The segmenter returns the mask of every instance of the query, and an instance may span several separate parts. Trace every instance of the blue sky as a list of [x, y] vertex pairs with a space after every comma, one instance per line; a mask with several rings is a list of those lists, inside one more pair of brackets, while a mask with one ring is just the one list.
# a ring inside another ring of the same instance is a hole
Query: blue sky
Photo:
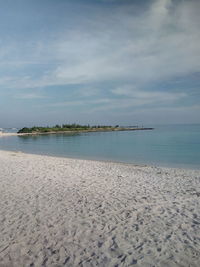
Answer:
[[200, 1], [190, 0], [145, 0], [76, 0], [0, 0], [1, 7], [0, 12], [0, 127], [18, 127], [36, 125], [50, 125], [58, 123], [75, 122], [79, 123], [102, 124], [139, 125], [171, 123], [200, 123], [200, 19], [199, 15]]

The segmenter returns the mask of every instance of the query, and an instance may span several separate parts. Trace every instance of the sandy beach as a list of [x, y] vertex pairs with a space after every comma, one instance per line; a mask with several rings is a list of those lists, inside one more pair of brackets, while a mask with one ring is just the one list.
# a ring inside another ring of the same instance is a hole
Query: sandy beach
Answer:
[[0, 151], [0, 266], [106, 266], [139, 266], [143, 267], [174, 266], [200, 267], [200, 170], [173, 169], [106, 162], [51, 157], [12, 152]]
[[0, 131], [0, 137], [5, 137], [12, 136], [16, 136], [19, 134], [15, 133], [5, 133]]

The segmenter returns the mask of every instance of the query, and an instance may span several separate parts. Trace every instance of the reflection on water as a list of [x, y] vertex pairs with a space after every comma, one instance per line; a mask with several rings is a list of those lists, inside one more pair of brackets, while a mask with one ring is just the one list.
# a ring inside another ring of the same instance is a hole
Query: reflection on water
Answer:
[[73, 136], [73, 137], [78, 136], [81, 134], [79, 133], [61, 133], [59, 134], [48, 134], [36, 135], [38, 134], [32, 135], [22, 135], [16, 136], [19, 138], [23, 141], [25, 142], [29, 140], [34, 141], [38, 140], [42, 139], [40, 140], [49, 139], [53, 139], [51, 138], [56, 139], [54, 138], [59, 139], [68, 137]]
[[77, 133], [53, 134], [19, 136], [17, 136], [0, 138], [0, 149], [20, 151], [31, 153], [80, 158], [106, 160], [143, 164], [154, 164], [166, 166], [200, 168], [200, 125], [181, 125], [179, 126], [170, 126], [156, 127], [156, 129], [152, 131], [135, 131], [113, 132]]

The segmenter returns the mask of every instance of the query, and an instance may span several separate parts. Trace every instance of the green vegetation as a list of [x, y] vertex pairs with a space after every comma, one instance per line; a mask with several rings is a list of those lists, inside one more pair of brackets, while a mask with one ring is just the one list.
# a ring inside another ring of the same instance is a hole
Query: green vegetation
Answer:
[[110, 130], [118, 127], [119, 126], [112, 127], [114, 126], [107, 126], [97, 125], [93, 126], [87, 125], [81, 125], [73, 123], [74, 124], [70, 124], [56, 125], [52, 127], [41, 127], [35, 126], [31, 128], [29, 128], [25, 127], [19, 130], [18, 133], [41, 133], [58, 132], [75, 131], [93, 131], [102, 129], [103, 130], [110, 129]]
[[17, 132], [20, 134], [36, 134], [55, 133], [74, 132], [91, 132], [110, 131], [126, 131], [145, 130], [153, 130], [153, 128], [147, 128], [135, 126], [122, 127], [118, 125], [113, 126], [97, 125], [92, 126], [88, 125], [81, 125], [73, 123], [74, 124], [68, 124], [56, 125], [52, 127], [46, 126], [48, 127], [41, 127], [35, 126], [31, 128], [24, 127]]

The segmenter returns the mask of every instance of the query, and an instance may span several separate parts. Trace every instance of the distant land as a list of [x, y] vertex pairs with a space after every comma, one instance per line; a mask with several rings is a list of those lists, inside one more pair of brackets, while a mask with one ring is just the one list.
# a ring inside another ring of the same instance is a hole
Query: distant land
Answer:
[[52, 127], [46, 126], [48, 127], [35, 126], [30, 128], [26, 127], [23, 128], [18, 131], [18, 134], [53, 134], [71, 132], [69, 133], [76, 132], [98, 132], [117, 131], [125, 131], [144, 130], [152, 130], [155, 128], [148, 128], [135, 126], [131, 126], [125, 127], [117, 125], [113, 126], [97, 125], [92, 126], [88, 125], [81, 125], [73, 123], [74, 124], [70, 124], [56, 125]]

